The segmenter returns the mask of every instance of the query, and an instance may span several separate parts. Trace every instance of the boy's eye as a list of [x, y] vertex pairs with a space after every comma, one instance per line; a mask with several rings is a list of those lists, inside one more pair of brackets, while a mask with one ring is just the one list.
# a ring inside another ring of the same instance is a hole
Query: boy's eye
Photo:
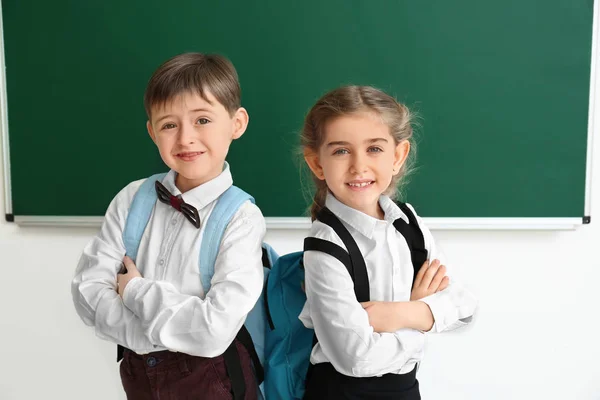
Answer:
[[204, 125], [210, 122], [208, 119], [204, 118], [199, 118], [197, 121], [198, 124], [203, 125]]
[[344, 148], [339, 148], [341, 149], [336, 149], [333, 153], [333, 155], [340, 155], [349, 154], [349, 152], [348, 150]]
[[383, 149], [379, 147], [375, 146], [368, 148], [369, 153], [370, 152], [383, 152]]
[[163, 125], [162, 129], [173, 129], [177, 126], [176, 125], [172, 123], [168, 123], [164, 125]]

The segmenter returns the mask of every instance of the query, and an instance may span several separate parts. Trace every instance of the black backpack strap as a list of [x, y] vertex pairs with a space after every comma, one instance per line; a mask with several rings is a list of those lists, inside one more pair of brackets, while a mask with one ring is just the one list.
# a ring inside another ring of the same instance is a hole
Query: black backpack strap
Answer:
[[123, 346], [119, 345], [117, 345], [117, 362], [121, 361], [123, 359], [124, 355], [125, 348]]
[[[245, 395], [245, 382], [240, 358], [234, 340], [223, 354], [227, 373], [231, 382], [232, 388], [232, 392], [234, 400], [240, 399], [244, 399]], [[244, 324], [242, 326], [235, 338], [245, 347], [249, 354], [254, 368], [255, 376], [259, 386], [264, 380], [264, 368], [261, 363], [259, 358], [251, 336]], [[262, 262], [264, 267], [271, 268], [272, 266], [269, 259], [267, 250], [262, 246]], [[268, 309], [268, 305], [266, 295], [267, 291], [264, 289], [265, 302], [267, 305], [267, 314], [269, 325], [273, 328], [273, 323]]]
[[[343, 248], [334, 243], [323, 239], [311, 237], [307, 237], [304, 241], [304, 251], [319, 251], [330, 255], [334, 257], [344, 265], [355, 283], [355, 293], [358, 299], [358, 294], [356, 291], [356, 281], [354, 277], [354, 269], [350, 254]], [[311, 362], [309, 365], [305, 379], [306, 383], [310, 378], [312, 374], [314, 366]], [[314, 347], [319, 342], [316, 334], [313, 334], [312, 347]], [[364, 265], [364, 260], [359, 250], [359, 255]], [[342, 224], [342, 229], [347, 232], [346, 228]], [[331, 214], [335, 219], [339, 221], [335, 215]], [[367, 294], [368, 292], [368, 276], [367, 278]], [[351, 238], [355, 246], [356, 244], [352, 238]], [[325, 216], [326, 219], [331, 217]], [[366, 271], [366, 265], [365, 267], [365, 273]], [[334, 230], [336, 229], [332, 226]]]
[[396, 219], [393, 224], [397, 230], [405, 239], [408, 245], [411, 255], [411, 259], [414, 271], [413, 278], [413, 284], [419, 270], [428, 257], [428, 253], [425, 247], [424, 237], [417, 221], [416, 217], [410, 208], [404, 203], [398, 202], [396, 203], [409, 220], [408, 224], [401, 218]]
[[227, 374], [230, 379], [231, 385], [231, 390], [234, 400], [243, 400], [245, 397], [245, 390], [246, 390], [244, 377], [239, 354], [236, 347], [235, 341], [233, 341], [223, 354]]
[[[223, 355], [227, 373], [230, 379], [233, 397], [234, 400], [244, 400], [246, 388], [241, 361], [235, 342], [232, 342]], [[248, 350], [254, 368], [255, 376], [259, 386], [264, 380], [264, 369], [261, 364], [253, 342], [251, 336], [246, 327], [243, 325], [235, 338]]]
[[255, 375], [259, 385], [264, 381], [264, 369], [261, 364], [251, 336], [247, 328], [243, 325], [236, 337], [241, 343], [248, 351], [254, 367]]
[[349, 255], [347, 251], [341, 247], [329, 241], [322, 239], [311, 237], [307, 237], [304, 241], [304, 251], [319, 251], [330, 255], [334, 257], [344, 264], [349, 273], [352, 278], [353, 275], [353, 270], [351, 260]]
[[336, 233], [343, 242], [349, 255], [352, 266], [351, 276], [354, 282], [354, 291], [359, 302], [365, 302], [370, 300], [370, 292], [368, 276], [365, 262], [358, 246], [350, 233], [336, 216], [328, 208], [322, 208], [317, 215], [317, 219], [333, 228]]

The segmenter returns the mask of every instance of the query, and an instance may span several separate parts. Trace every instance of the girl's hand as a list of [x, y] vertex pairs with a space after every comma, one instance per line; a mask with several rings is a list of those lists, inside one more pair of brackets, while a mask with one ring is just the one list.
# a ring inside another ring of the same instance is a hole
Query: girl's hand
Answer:
[[420, 269], [416, 277], [411, 294], [411, 301], [419, 300], [447, 288], [449, 284], [449, 278], [445, 275], [446, 271], [446, 267], [440, 264], [440, 261], [436, 259], [430, 265], [427, 260]]
[[367, 313], [369, 318], [369, 324], [373, 327], [374, 331], [379, 333], [386, 332], [394, 332], [401, 328], [401, 313], [398, 312], [397, 303], [381, 301], [368, 301], [361, 304]]
[[125, 255], [123, 262], [124, 267], [117, 276], [117, 292], [123, 299], [123, 295], [125, 288], [129, 282], [131, 280], [136, 277], [142, 277], [139, 271], [135, 265], [132, 259]]

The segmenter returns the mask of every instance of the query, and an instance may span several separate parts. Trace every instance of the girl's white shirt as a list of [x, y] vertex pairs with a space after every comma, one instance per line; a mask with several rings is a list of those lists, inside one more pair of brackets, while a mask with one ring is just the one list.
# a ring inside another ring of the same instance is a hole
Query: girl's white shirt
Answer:
[[[412, 329], [402, 329], [393, 333], [376, 333], [369, 324], [368, 315], [356, 298], [352, 280], [345, 266], [333, 256], [317, 251], [306, 251], [304, 255], [306, 303], [299, 317], [306, 327], [315, 329], [318, 341], [311, 354], [311, 364], [330, 362], [341, 374], [357, 377], [369, 377], [392, 373], [402, 374], [410, 372], [423, 357], [425, 333]], [[379, 220], [345, 205], [329, 193], [326, 199], [326, 206], [341, 220], [356, 242], [365, 260], [369, 278], [371, 301], [409, 301], [411, 293], [414, 272], [409, 248], [403, 236], [395, 229], [393, 222], [400, 217], [409, 224], [408, 218], [388, 196], [380, 196], [379, 203], [385, 214], [384, 220]], [[416, 217], [423, 235], [430, 262], [438, 258], [447, 268], [447, 275], [450, 279], [449, 288], [420, 300], [429, 305], [435, 321], [430, 332], [442, 332], [458, 328], [470, 322], [477, 306], [476, 298], [460, 284], [421, 218]], [[330, 241], [344, 248], [344, 244], [331, 227], [317, 220], [313, 223], [309, 236]]]
[[[109, 206], [100, 232], [83, 250], [72, 285], [72, 294], [77, 313], [86, 324], [95, 327], [96, 334], [101, 338], [124, 346], [140, 354], [163, 350], [168, 350], [206, 357], [221, 355], [233, 340], [262, 291], [263, 275], [261, 244], [266, 231], [265, 221], [258, 207], [249, 201], [243, 204], [231, 220], [224, 234], [218, 253], [210, 290], [204, 294], [199, 269], [199, 253], [205, 224], [219, 197], [233, 184], [229, 167], [226, 162], [223, 172], [214, 179], [182, 194], [183, 200], [197, 208], [202, 224], [200, 229], [195, 228], [182, 214], [169, 205], [157, 201], [141, 240], [136, 265], [144, 278], [133, 278], [126, 287], [123, 301], [116, 291], [116, 280], [125, 251], [122, 235], [131, 202], [143, 180], [132, 182], [117, 194]], [[175, 185], [176, 172], [170, 171], [162, 182], [173, 195], [181, 194]]]

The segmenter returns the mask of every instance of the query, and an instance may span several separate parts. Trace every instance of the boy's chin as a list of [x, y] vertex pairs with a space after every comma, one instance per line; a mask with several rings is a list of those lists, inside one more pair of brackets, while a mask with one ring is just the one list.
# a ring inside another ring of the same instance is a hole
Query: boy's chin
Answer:
[[211, 180], [215, 178], [222, 172], [222, 168], [209, 171], [204, 168], [181, 168], [177, 169], [175, 168], [171, 168], [176, 172], [177, 176], [177, 182], [185, 182], [190, 185], [198, 186]]

